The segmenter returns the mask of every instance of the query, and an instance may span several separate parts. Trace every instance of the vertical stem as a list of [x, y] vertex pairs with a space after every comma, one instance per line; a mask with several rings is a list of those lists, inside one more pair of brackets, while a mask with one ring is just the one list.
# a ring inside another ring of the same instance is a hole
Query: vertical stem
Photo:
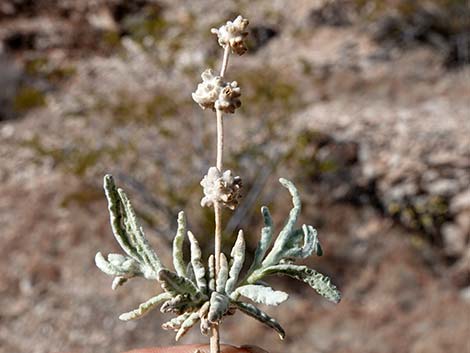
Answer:
[[228, 64], [229, 57], [230, 51], [230, 47], [228, 44], [224, 49], [224, 53], [222, 65], [220, 75], [222, 77], [224, 77]]
[[[222, 207], [219, 202], [214, 202], [215, 222], [215, 242], [214, 246], [215, 266], [215, 273], [218, 274], [220, 267], [221, 241], [222, 237]], [[217, 109], [216, 111], [217, 125], [217, 147], [216, 166], [219, 172], [223, 172], [223, 154], [224, 142], [223, 119], [223, 114], [221, 110]], [[212, 327], [210, 341], [210, 353], [220, 353], [220, 339], [219, 326], [217, 325]], [[223, 78], [227, 69], [230, 51], [230, 47], [226, 46], [224, 49], [224, 54], [220, 76]]]
[[217, 119], [217, 159], [216, 166], [219, 171], [222, 172], [223, 166], [223, 153], [224, 143], [223, 122], [223, 115], [221, 110], [217, 109], [216, 111]]

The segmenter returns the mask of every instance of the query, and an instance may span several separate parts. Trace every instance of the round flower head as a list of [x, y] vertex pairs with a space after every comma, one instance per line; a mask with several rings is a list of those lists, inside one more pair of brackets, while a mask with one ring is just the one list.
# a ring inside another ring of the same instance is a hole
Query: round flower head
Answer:
[[227, 170], [222, 173], [215, 167], [211, 167], [200, 183], [203, 187], [204, 195], [205, 195], [201, 201], [201, 206], [212, 206], [217, 202], [233, 210], [238, 204], [241, 197], [241, 191], [242, 183], [241, 178], [237, 176], [233, 176], [231, 171]]
[[219, 44], [223, 47], [229, 46], [233, 52], [239, 55], [243, 55], [247, 50], [244, 40], [248, 34], [245, 30], [249, 23], [250, 22], [239, 15], [233, 22], [229, 21], [218, 29], [215, 28], [211, 29], [211, 32], [217, 35]]
[[196, 91], [192, 93], [193, 100], [203, 109], [209, 108], [213, 110], [219, 109], [225, 113], [234, 113], [236, 108], [241, 107], [241, 102], [239, 98], [241, 95], [240, 87], [236, 81], [230, 82], [223, 82], [223, 80], [220, 76], [214, 75], [213, 70], [207, 69], [201, 75], [203, 82], [198, 85]]
[[238, 82], [234, 81], [230, 83], [226, 83], [225, 87], [221, 91], [217, 100], [215, 103], [215, 108], [220, 110], [226, 113], [234, 113], [236, 108], [238, 108], [241, 106], [241, 102], [239, 98], [241, 96], [240, 87], [238, 87]]
[[214, 110], [214, 106], [215, 102], [218, 98], [220, 93], [224, 86], [223, 80], [220, 76], [214, 75], [213, 69], [206, 69], [201, 75], [203, 82], [198, 85], [196, 91], [192, 95], [193, 100], [200, 105], [201, 108], [204, 109], [209, 108]]

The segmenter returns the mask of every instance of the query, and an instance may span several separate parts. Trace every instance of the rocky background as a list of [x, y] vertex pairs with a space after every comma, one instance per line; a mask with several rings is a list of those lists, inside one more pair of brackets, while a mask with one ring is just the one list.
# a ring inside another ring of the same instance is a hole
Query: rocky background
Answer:
[[[301, 221], [314, 225], [319, 232], [326, 255], [308, 260], [308, 264], [333, 277], [345, 296], [338, 306], [331, 305], [304, 286], [285, 279], [273, 279], [278, 287], [292, 293], [289, 303], [266, 310], [280, 320], [289, 333], [285, 342], [256, 322], [238, 315], [224, 321], [223, 340], [235, 344], [258, 344], [273, 353], [356, 352], [460, 353], [470, 350], [470, 4], [466, 0], [394, 1], [372, 0], [330, 1], [239, 1], [235, 2], [166, 0], [4, 0], [0, 2], [0, 353], [98, 352], [115, 353], [138, 347], [173, 344], [173, 336], [159, 329], [166, 317], [155, 313], [139, 321], [124, 324], [116, 318], [156, 292], [155, 284], [136, 280], [113, 293], [109, 279], [95, 268], [93, 258], [97, 251], [109, 252], [118, 250], [110, 230], [101, 182], [103, 174], [111, 172], [133, 201], [148, 236], [162, 258], [168, 261], [178, 210], [185, 209], [192, 229], [210, 254], [213, 219], [210, 210], [198, 207], [202, 192], [199, 181], [215, 159], [215, 120], [211, 112], [202, 112], [190, 98], [205, 67], [219, 67], [222, 53], [209, 29], [241, 14], [250, 19], [249, 54], [231, 59], [227, 78], [241, 83], [243, 107], [226, 121], [226, 164], [244, 179], [244, 200], [235, 213], [227, 212], [224, 246], [229, 251], [237, 228], [242, 227], [253, 248], [261, 228], [260, 205], [269, 205], [279, 227], [289, 210], [289, 197], [276, 181], [280, 175], [295, 181], [305, 202]], [[205, 341], [195, 329], [182, 342]]]

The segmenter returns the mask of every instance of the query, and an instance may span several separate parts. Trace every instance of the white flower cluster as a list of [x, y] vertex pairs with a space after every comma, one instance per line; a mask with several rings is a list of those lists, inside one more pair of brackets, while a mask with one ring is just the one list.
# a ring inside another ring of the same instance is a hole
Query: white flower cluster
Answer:
[[222, 77], [215, 75], [212, 69], [206, 69], [201, 76], [203, 82], [198, 84], [196, 91], [192, 93], [192, 97], [195, 102], [199, 104], [202, 109], [209, 108], [213, 110], [217, 109], [222, 111], [225, 113], [234, 113], [236, 108], [241, 107], [241, 102], [239, 98], [241, 95], [241, 90], [236, 81], [230, 82], [224, 82]]
[[218, 29], [215, 28], [211, 29], [211, 32], [217, 35], [219, 44], [220, 45], [225, 48], [228, 45], [234, 53], [239, 55], [243, 55], [247, 50], [244, 40], [248, 34], [245, 30], [249, 23], [250, 22], [239, 15], [233, 22], [229, 21]]
[[218, 202], [232, 210], [235, 209], [239, 202], [241, 195], [242, 182], [240, 176], [233, 176], [231, 171], [227, 170], [222, 173], [215, 167], [211, 167], [200, 183], [203, 188], [204, 196], [201, 201], [201, 207], [209, 206], [209, 207], [214, 205], [214, 203]]

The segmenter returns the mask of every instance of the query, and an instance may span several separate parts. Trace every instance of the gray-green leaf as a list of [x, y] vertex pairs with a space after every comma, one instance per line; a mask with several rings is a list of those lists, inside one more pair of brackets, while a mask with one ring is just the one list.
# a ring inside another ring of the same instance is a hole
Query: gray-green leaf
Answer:
[[318, 294], [335, 303], [339, 303], [341, 299], [341, 294], [334, 284], [332, 284], [330, 278], [316, 271], [305, 266], [301, 266], [289, 264], [283, 264], [279, 265], [271, 266], [262, 270], [262, 272], [257, 276], [257, 280], [269, 275], [286, 275], [302, 281], [310, 285]]
[[245, 251], [246, 247], [243, 232], [244, 231], [240, 230], [235, 244], [232, 250], [231, 255], [233, 262], [229, 272], [229, 278], [226, 284], [225, 291], [229, 296], [235, 288], [241, 270], [245, 259]]
[[139, 305], [138, 309], [133, 310], [129, 312], [121, 314], [119, 317], [120, 320], [126, 321], [141, 318], [150, 311], [156, 308], [162, 302], [171, 298], [171, 295], [167, 293], [162, 293], [154, 297]]
[[202, 260], [202, 253], [198, 242], [192, 232], [188, 231], [188, 237], [190, 241], [191, 247], [191, 262], [193, 269], [197, 285], [199, 289], [202, 293], [207, 293], [207, 282], [205, 276], [205, 269]]
[[237, 294], [234, 299], [236, 300], [238, 295], [239, 294], [252, 300], [257, 303], [276, 306], [288, 299], [288, 294], [284, 292], [280, 291], [276, 291], [269, 287], [264, 286], [260, 285], [246, 285], [237, 288], [235, 292], [233, 292]]
[[232, 303], [235, 304], [239, 310], [247, 315], [252, 317], [271, 328], [273, 328], [278, 333], [281, 340], [285, 339], [285, 331], [277, 321], [258, 308], [251, 304], [242, 302], [236, 301]]
[[183, 211], [178, 213], [178, 218], [177, 222], [178, 226], [177, 231], [175, 237], [173, 241], [173, 263], [177, 274], [181, 276], [186, 276], [186, 264], [183, 257], [183, 247], [184, 239], [186, 232], [186, 220], [185, 215]]

